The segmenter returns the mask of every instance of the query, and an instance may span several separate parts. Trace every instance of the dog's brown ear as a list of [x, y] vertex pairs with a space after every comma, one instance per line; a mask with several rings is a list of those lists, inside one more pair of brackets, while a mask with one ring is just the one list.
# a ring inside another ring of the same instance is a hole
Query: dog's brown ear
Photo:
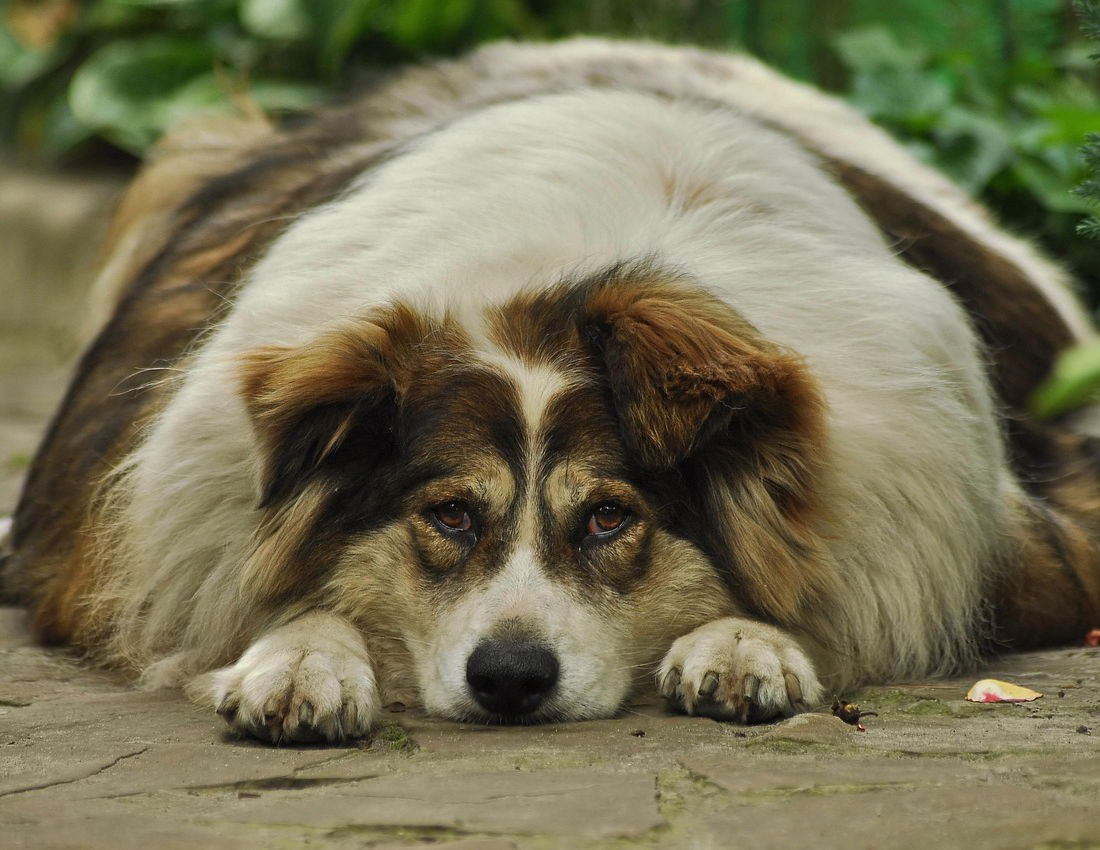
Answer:
[[810, 517], [820, 509], [816, 487], [824, 458], [824, 402], [813, 378], [800, 357], [767, 340], [732, 308], [695, 287], [610, 280], [594, 288], [588, 297], [581, 331], [596, 350], [607, 378], [625, 441], [643, 466], [654, 471], [679, 468], [695, 482], [699, 535], [737, 596], [754, 612], [788, 624], [804, 620], [806, 610], [831, 589], [831, 571]]
[[817, 388], [800, 358], [765, 339], [758, 331], [731, 308], [703, 292], [688, 287], [611, 282], [596, 289], [588, 300], [582, 331], [601, 356], [626, 440], [644, 466], [653, 470], [673, 468], [717, 438], [736, 441], [746, 453], [767, 451], [766, 442], [810, 448], [820, 437], [823, 407]]
[[398, 389], [409, 364], [411, 350], [427, 333], [421, 320], [410, 310], [396, 306], [368, 319], [332, 331], [300, 347], [265, 347], [250, 352], [244, 359], [241, 376], [241, 390], [263, 458], [260, 477], [261, 507], [270, 507], [296, 494], [311, 474], [353, 440], [357, 465], [366, 466], [392, 449], [393, 419]]

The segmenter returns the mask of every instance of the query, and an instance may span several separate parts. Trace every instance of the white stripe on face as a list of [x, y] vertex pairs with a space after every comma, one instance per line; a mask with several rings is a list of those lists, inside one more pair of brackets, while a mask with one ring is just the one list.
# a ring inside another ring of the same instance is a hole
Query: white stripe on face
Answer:
[[485, 363], [513, 381], [517, 387], [521, 413], [529, 435], [535, 435], [539, 433], [546, 411], [554, 398], [571, 385], [570, 377], [558, 369], [539, 363], [533, 363], [493, 349], [482, 353], [481, 358]]

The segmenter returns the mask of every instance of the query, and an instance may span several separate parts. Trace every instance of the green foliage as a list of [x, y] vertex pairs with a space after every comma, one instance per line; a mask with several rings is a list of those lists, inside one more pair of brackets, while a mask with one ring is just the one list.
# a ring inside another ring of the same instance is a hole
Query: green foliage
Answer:
[[[1066, 352], [1059, 360], [1051, 376], [1037, 391], [1032, 400], [1033, 410], [1041, 416], [1054, 416], [1096, 400], [1100, 393], [1100, 342], [1092, 342]], [[1074, 196], [1089, 208], [1100, 202], [1100, 134], [1089, 131], [1086, 142], [1080, 152], [1089, 176], [1073, 189]], [[1075, 7], [1081, 18], [1082, 29], [1100, 45], [1100, 0], [1077, 0]], [[1095, 240], [1089, 244], [1095, 247], [1100, 246], [1100, 218], [1095, 213], [1077, 225], [1077, 234]], [[1094, 129], [1100, 122], [1094, 112], [1091, 116], [1092, 127], [1086, 129]], [[1100, 53], [1092, 53], [1091, 58], [1100, 62]]]
[[[1086, 143], [1080, 150], [1090, 177], [1075, 188], [1075, 194], [1089, 205], [1100, 204], [1100, 133], [1089, 132]], [[1082, 30], [1100, 46], [1100, 0], [1077, 0], [1075, 6], [1082, 21]], [[1095, 213], [1080, 224], [1078, 230], [1080, 234], [1100, 240], [1100, 214]], [[1091, 54], [1091, 58], [1100, 62], [1100, 52]]]
[[1042, 417], [1052, 417], [1074, 409], [1094, 399], [1100, 386], [1100, 342], [1092, 342], [1069, 350], [1060, 357], [1051, 376], [1036, 392], [1031, 401], [1033, 411]]
[[1027, 56], [1018, 56], [1014, 64], [981, 73], [964, 53], [937, 54], [900, 43], [886, 27], [875, 26], [844, 32], [835, 39], [837, 52], [850, 73], [849, 98], [857, 107], [898, 136], [918, 156], [939, 168], [974, 195], [983, 198], [1009, 225], [1026, 234], [1041, 235], [1051, 253], [1068, 260], [1080, 270], [1088, 291], [1100, 294], [1100, 245], [1080, 239], [1075, 228], [1089, 208], [1088, 199], [1072, 192], [1087, 174], [1077, 150], [1088, 132], [1100, 126], [1100, 99], [1094, 74], [1079, 50], [1066, 50], [1045, 64]]
[[[536, 33], [537, 28], [520, 0], [180, 0], [11, 0], [0, 35], [0, 136], [9, 146], [57, 158], [98, 137], [138, 156], [174, 121], [202, 110], [237, 108], [243, 96], [262, 109], [277, 113], [318, 103], [343, 86], [351, 68], [392, 64], [430, 53], [449, 53], [486, 38]], [[60, 8], [68, 11], [69, 22], [50, 33], [50, 14]]]
[[[1087, 203], [1093, 205], [1100, 203], [1100, 134], [1090, 133], [1087, 138], [1087, 142], [1081, 149], [1082, 157], [1091, 176], [1075, 188], [1075, 193]], [[1078, 232], [1082, 235], [1100, 240], [1100, 218], [1095, 213], [1078, 226]]]

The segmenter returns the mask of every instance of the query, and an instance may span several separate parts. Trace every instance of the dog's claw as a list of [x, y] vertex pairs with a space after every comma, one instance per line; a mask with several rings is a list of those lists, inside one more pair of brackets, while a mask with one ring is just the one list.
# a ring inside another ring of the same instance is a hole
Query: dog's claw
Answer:
[[311, 725], [314, 718], [315, 711], [313, 706], [307, 699], [300, 704], [298, 715], [298, 720], [301, 725], [306, 726]]
[[682, 696], [679, 691], [681, 682], [682, 673], [679, 667], [672, 667], [666, 674], [662, 680], [659, 689], [661, 695], [668, 700], [678, 703], [682, 701]]
[[742, 698], [747, 703], [755, 702], [761, 685], [761, 680], [755, 675], [749, 674], [744, 677], [742, 684]]
[[788, 698], [791, 704], [795, 706], [803, 701], [803, 695], [801, 685], [796, 675], [790, 672], [786, 672], [784, 678]]
[[238, 712], [239, 703], [227, 695], [219, 704], [216, 709], [216, 713], [230, 723], [235, 720]]
[[719, 678], [716, 672], [712, 671], [708, 671], [704, 677], [698, 689], [698, 696], [708, 698], [716, 692], [719, 684]]

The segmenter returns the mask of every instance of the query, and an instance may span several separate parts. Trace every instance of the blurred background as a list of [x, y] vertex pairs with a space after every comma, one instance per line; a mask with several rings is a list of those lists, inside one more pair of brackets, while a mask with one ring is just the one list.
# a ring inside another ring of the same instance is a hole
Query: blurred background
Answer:
[[1077, 233], [1090, 208], [1088, 198], [1070, 191], [1089, 177], [1080, 149], [1089, 133], [1100, 131], [1100, 73], [1090, 54], [1100, 51], [1100, 42], [1089, 40], [1080, 18], [1097, 4], [1063, 0], [720, 0], [177, 0], [0, 0], [0, 144], [10, 156], [41, 163], [132, 163], [169, 124], [198, 110], [232, 108], [243, 93], [266, 110], [285, 115], [340, 96], [387, 67], [432, 56], [455, 54], [489, 38], [548, 39], [584, 32], [746, 50], [799, 78], [837, 92], [992, 207], [1012, 229], [1041, 240], [1049, 252], [1072, 265], [1093, 308], [1100, 306], [1100, 241]]

